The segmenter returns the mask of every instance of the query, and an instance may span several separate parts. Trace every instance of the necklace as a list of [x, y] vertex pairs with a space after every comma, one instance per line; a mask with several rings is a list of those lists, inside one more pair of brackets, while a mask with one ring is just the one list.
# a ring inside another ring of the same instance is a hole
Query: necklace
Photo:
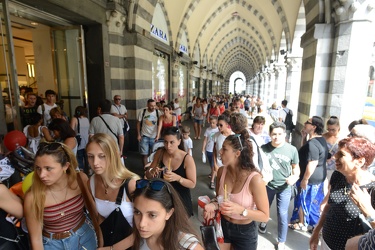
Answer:
[[[51, 193], [54, 200], [55, 200], [56, 204], [59, 204], [56, 197], [55, 196], [53, 191], [51, 191], [53, 190], [49, 188], [50, 192]], [[67, 197], [68, 190], [67, 185], [63, 188], [66, 188], [65, 196], [63, 201], [61, 203], [65, 202]], [[66, 215], [65, 214], [65, 211], [61, 211], [60, 214], [62, 216]], [[62, 189], [60, 190], [58, 191], [60, 191], [64, 190]], [[60, 206], [61, 208], [61, 205]]]
[[[103, 178], [101, 178], [103, 185], [105, 189], [105, 195], [109, 194], [108, 193], [108, 189], [110, 188], [109, 185], [104, 182]], [[113, 180], [112, 178], [111, 182], [112, 184]]]

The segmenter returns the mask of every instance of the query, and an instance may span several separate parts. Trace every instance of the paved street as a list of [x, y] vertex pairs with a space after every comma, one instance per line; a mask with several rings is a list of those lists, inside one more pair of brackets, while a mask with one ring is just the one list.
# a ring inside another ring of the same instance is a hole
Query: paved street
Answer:
[[[193, 140], [193, 157], [194, 157], [197, 169], [197, 183], [195, 188], [192, 193], [194, 212], [195, 215], [192, 219], [195, 226], [199, 230], [200, 223], [197, 219], [197, 200], [199, 196], [206, 195], [212, 198], [214, 195], [214, 191], [209, 188], [209, 180], [207, 177], [210, 172], [210, 169], [208, 163], [202, 163], [201, 154], [203, 140], [203, 136], [201, 140]], [[277, 241], [277, 220], [275, 203], [273, 204], [270, 212], [271, 218], [268, 224], [266, 234], [259, 234], [258, 249], [273, 249]], [[294, 231], [289, 229], [286, 244], [286, 249], [301, 250], [309, 249], [308, 243], [310, 234], [305, 232]], [[141, 164], [141, 158], [137, 152], [130, 152], [127, 154], [128, 158], [125, 161], [126, 166], [131, 170], [142, 176], [143, 174]], [[192, 121], [184, 121], [183, 124], [191, 127], [191, 138], [194, 138], [194, 133]], [[293, 208], [291, 203], [289, 210], [290, 215]], [[204, 133], [205, 129], [202, 130], [202, 136]]]

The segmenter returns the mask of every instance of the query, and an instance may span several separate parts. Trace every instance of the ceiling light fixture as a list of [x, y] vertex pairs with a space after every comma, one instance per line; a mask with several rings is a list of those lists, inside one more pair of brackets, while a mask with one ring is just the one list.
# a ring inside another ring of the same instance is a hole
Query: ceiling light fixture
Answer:
[[236, 10], [236, 12], [234, 12], [233, 11], [232, 16], [239, 16], [239, 14]]

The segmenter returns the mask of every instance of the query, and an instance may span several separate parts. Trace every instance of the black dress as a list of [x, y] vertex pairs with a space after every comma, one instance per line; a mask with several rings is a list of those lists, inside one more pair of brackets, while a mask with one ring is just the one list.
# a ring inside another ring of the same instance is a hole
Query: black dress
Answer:
[[[193, 214], [193, 208], [191, 195], [190, 188], [183, 187], [178, 181], [174, 181], [170, 183], [172, 185], [179, 195], [184, 205], [188, 215], [190, 218]], [[186, 154], [181, 164], [177, 169], [172, 171], [173, 172], [180, 176], [184, 178], [186, 178], [186, 172], [184, 167], [184, 163], [185, 159], [188, 154]], [[161, 160], [160, 165], [161, 168], [165, 167], [164, 163]], [[163, 178], [163, 174], [161, 174], [161, 178]]]
[[[326, 215], [326, 219], [323, 228], [322, 234], [324, 240], [329, 247], [336, 250], [345, 249], [345, 245], [347, 240], [352, 237], [363, 234], [362, 228], [358, 224], [358, 217], [361, 212], [349, 197], [349, 193], [351, 186], [346, 180], [345, 176], [337, 171], [333, 172], [330, 182], [331, 187], [329, 201], [330, 208]], [[375, 185], [375, 181], [368, 184], [360, 186], [362, 188], [368, 188]]]

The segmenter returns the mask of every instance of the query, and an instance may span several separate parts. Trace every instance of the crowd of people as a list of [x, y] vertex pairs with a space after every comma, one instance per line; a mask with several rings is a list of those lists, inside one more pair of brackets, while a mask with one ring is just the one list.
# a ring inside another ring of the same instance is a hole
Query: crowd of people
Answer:
[[[125, 167], [126, 137], [130, 129], [127, 112], [120, 95], [115, 95], [112, 101], [104, 99], [99, 101], [97, 116], [90, 121], [87, 116], [87, 109], [81, 106], [76, 107], [73, 118], [68, 117], [61, 107], [56, 104], [56, 92], [47, 89], [45, 103], [36, 104], [37, 95], [30, 92], [25, 97], [26, 102], [21, 113], [28, 148], [35, 154], [31, 183], [18, 196], [0, 184], [0, 249], [21, 249], [45, 249], [201, 249], [205, 249], [205, 243], [189, 219], [194, 213], [191, 191], [197, 186], [196, 161], [202, 156], [202, 160], [210, 169], [208, 187], [214, 190], [215, 195], [204, 207], [203, 217], [207, 220], [215, 219], [219, 210], [221, 217], [221, 225], [224, 241], [219, 243], [220, 249], [258, 249], [258, 234], [266, 234], [272, 202], [276, 199], [277, 241], [275, 247], [281, 250], [286, 248], [288, 229], [311, 233], [309, 244], [311, 249], [318, 249], [319, 241], [321, 249], [375, 249], [375, 211], [371, 193], [375, 185], [375, 178], [373, 174], [375, 153], [375, 129], [363, 120], [357, 120], [350, 124], [347, 135], [340, 130], [340, 119], [334, 115], [325, 120], [318, 116], [311, 116], [306, 120], [300, 133], [302, 140], [299, 148], [290, 144], [294, 126], [292, 120], [293, 113], [287, 106], [288, 102], [284, 100], [278, 105], [274, 102], [267, 111], [260, 97], [250, 96], [214, 96], [207, 99], [194, 97], [183, 114], [177, 97], [172, 103], [161, 103], [149, 98], [146, 107], [138, 112], [136, 130], [140, 157], [144, 171], [142, 177]], [[201, 155], [193, 155], [193, 145], [198, 140], [202, 140]], [[195, 135], [190, 138], [190, 127], [184, 122], [188, 119], [192, 120]], [[294, 208], [292, 214], [287, 213], [291, 202]], [[16, 227], [18, 219], [23, 227]]]

